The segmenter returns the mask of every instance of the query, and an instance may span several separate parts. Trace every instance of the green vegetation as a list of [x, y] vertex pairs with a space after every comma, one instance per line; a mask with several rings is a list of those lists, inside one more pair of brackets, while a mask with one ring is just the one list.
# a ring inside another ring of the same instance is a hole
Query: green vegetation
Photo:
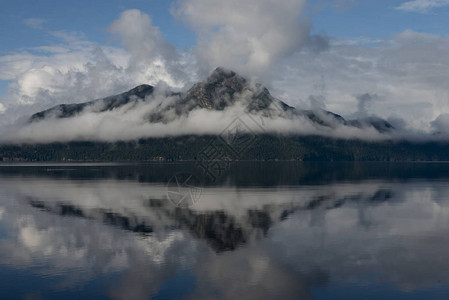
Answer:
[[171, 161], [198, 160], [202, 159], [200, 153], [207, 148], [212, 141], [224, 155], [220, 159], [239, 160], [288, 160], [311, 161], [449, 161], [449, 143], [430, 142], [420, 143], [401, 141], [365, 142], [367, 141], [334, 139], [315, 136], [302, 136], [280, 137], [265, 135], [256, 137], [251, 145], [237, 155], [232, 153], [224, 142], [219, 142], [218, 137], [206, 136], [188, 136], [168, 138], [152, 138], [129, 142], [79, 142], [40, 144], [0, 145], [0, 161]]

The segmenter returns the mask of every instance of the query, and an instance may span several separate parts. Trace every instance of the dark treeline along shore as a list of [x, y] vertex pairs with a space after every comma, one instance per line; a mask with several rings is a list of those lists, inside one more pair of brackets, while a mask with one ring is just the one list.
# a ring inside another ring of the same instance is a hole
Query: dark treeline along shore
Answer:
[[[406, 141], [397, 142], [393, 141], [371, 142], [356, 140], [346, 140], [312, 136], [301, 136], [279, 137], [268, 135], [261, 135], [256, 138], [250, 147], [240, 155], [237, 159], [231, 155], [219, 157], [220, 159], [239, 160], [255, 160], [259, 161], [280, 160], [315, 161], [449, 161], [449, 144], [440, 142], [417, 143]], [[40, 162], [45, 161], [177, 161], [201, 160], [200, 153], [217, 138], [213, 136], [184, 136], [169, 138], [152, 138], [129, 142], [76, 142], [41, 144], [0, 145], [0, 162], [18, 161]], [[217, 148], [222, 148], [224, 154], [228, 152], [224, 144], [217, 144]]]

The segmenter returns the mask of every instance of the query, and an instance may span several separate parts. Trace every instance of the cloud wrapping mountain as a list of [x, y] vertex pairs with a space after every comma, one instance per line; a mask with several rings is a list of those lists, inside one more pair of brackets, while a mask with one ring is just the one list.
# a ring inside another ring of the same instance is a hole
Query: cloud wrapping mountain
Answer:
[[356, 120], [346, 120], [340, 116], [322, 109], [312, 110], [296, 109], [273, 97], [265, 86], [255, 84], [234, 72], [219, 68], [203, 81], [193, 85], [191, 89], [183, 93], [177, 93], [161, 88], [154, 88], [148, 85], [142, 85], [122, 94], [79, 104], [63, 104], [35, 114], [26, 122], [16, 127], [8, 128], [2, 135], [2, 142], [16, 142], [39, 143], [77, 141], [102, 141], [135, 140], [141, 138], [189, 135], [219, 135], [238, 119], [246, 129], [247, 134], [296, 134], [332, 136], [339, 138], [360, 138], [370, 140], [377, 140], [391, 137], [393, 126], [386, 121], [373, 117]]
[[[166, 86], [175, 91], [184, 91], [219, 65], [239, 71], [250, 79], [256, 78], [268, 88], [275, 97], [301, 109], [323, 109], [334, 112], [347, 118], [359, 113], [359, 95], [375, 95], [383, 101], [370, 101], [366, 107], [366, 116], [376, 116], [400, 125], [409, 132], [435, 132], [433, 122], [440, 116], [449, 113], [449, 91], [445, 79], [449, 77], [448, 37], [405, 30], [390, 40], [351, 39], [310, 34], [312, 24], [303, 16], [305, 1], [280, 1], [274, 5], [272, 1], [216, 2], [197, 0], [184, 0], [173, 6], [173, 13], [196, 33], [198, 39], [193, 48], [177, 49], [167, 41], [148, 15], [138, 10], [125, 10], [108, 28], [111, 34], [122, 46], [92, 44], [83, 34], [61, 31], [48, 32], [59, 42], [53, 45], [46, 45], [0, 56], [0, 80], [9, 80], [8, 95], [0, 97], [0, 131], [14, 130], [32, 114], [59, 104], [73, 104], [114, 95], [142, 84]], [[209, 124], [201, 119], [201, 124]]]
[[299, 51], [308, 39], [311, 24], [301, 15], [307, 1], [303, 0], [283, 0], [279, 1], [267, 0], [232, 1], [208, 0], [187, 0], [179, 1], [173, 10], [175, 15], [185, 21], [198, 35], [198, 43], [195, 48], [195, 52], [199, 58], [200, 62], [206, 64], [206, 69], [222, 66], [235, 70], [247, 76], [258, 76], [267, 71], [272, 64], [278, 63], [281, 59]]

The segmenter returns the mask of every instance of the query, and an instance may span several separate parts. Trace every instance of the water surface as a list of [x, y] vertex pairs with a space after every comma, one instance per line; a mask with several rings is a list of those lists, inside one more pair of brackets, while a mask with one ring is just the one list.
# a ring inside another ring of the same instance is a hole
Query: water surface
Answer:
[[[446, 299], [449, 292], [449, 163], [314, 163], [275, 162], [271, 163], [236, 163], [215, 181], [205, 177], [193, 164], [48, 164], [0, 165], [0, 296], [5, 299], [79, 299], [84, 297], [99, 299]], [[191, 207], [175, 206], [167, 191], [167, 184], [175, 174], [192, 173], [197, 179], [198, 201]]]

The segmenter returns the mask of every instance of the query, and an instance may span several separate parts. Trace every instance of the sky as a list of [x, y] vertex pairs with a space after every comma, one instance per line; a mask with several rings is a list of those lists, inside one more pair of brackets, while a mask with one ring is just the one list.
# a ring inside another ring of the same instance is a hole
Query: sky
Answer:
[[172, 1], [152, 0], [135, 0], [63, 1], [23, 1], [0, 1], [0, 127], [23, 120], [33, 113], [63, 103], [78, 103], [122, 92], [140, 84], [163, 85], [175, 90], [185, 90], [219, 66], [231, 69], [268, 87], [274, 95], [292, 106], [303, 108], [323, 108], [350, 118], [365, 116], [377, 116], [389, 120], [392, 124], [413, 130], [447, 132], [449, 125], [449, 0], [251, 0], [176, 0]]

